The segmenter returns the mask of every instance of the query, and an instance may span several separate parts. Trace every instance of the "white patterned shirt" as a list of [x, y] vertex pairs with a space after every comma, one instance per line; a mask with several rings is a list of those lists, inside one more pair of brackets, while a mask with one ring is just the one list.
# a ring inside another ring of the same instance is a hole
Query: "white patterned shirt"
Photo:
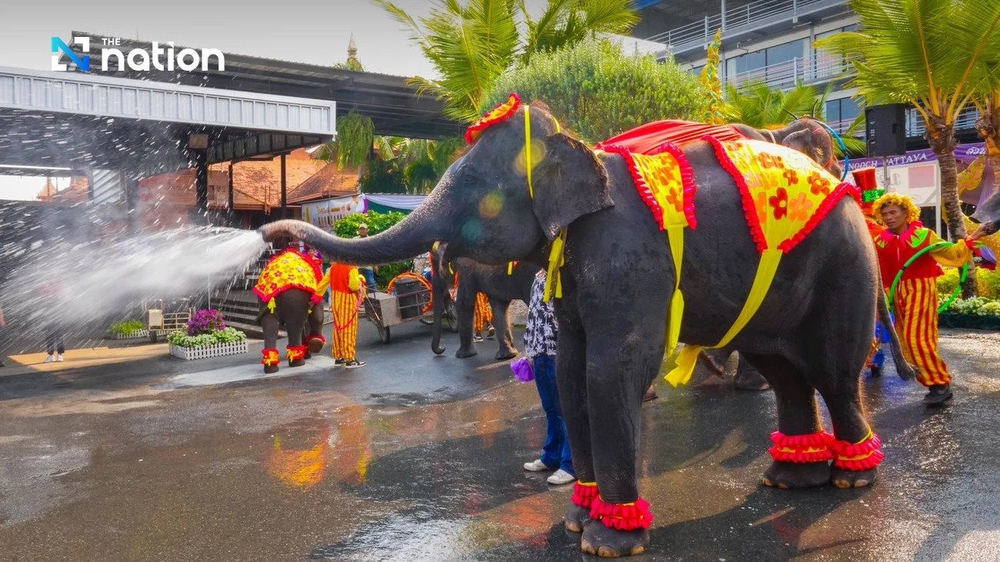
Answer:
[[532, 286], [525, 332], [524, 337], [526, 355], [530, 358], [546, 355], [551, 356], [556, 356], [556, 343], [558, 330], [554, 313], [553, 302], [545, 303], [543, 298], [546, 279], [546, 274], [544, 270], [538, 273]]

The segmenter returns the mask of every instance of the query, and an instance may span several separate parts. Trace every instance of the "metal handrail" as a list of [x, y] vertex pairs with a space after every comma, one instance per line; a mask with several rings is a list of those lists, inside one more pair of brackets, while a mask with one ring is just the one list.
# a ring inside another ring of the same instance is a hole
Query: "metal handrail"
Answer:
[[680, 45], [696, 41], [708, 43], [718, 30], [727, 31], [755, 25], [760, 22], [777, 17], [785, 17], [794, 18], [799, 12], [807, 10], [817, 4], [830, 2], [828, 0], [761, 0], [720, 12], [652, 36], [646, 39], [671, 45]]
[[825, 82], [847, 76], [853, 68], [842, 58], [826, 56], [814, 56], [805, 58], [795, 58], [791, 60], [766, 66], [749, 71], [726, 76], [726, 84], [742, 88], [754, 82], [763, 82], [770, 86], [782, 89], [794, 87], [799, 82], [807, 84], [819, 82]]

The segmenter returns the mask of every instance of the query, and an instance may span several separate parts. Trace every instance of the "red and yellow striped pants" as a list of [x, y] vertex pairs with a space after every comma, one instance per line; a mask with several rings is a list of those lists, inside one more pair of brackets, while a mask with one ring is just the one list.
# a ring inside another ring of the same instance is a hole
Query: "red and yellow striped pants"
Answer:
[[917, 377], [919, 382], [925, 386], [948, 384], [951, 378], [946, 365], [938, 350], [938, 293], [935, 278], [925, 278], [923, 279], [905, 279], [900, 282], [895, 297], [895, 326], [900, 338], [901, 347], [906, 360], [917, 367]]
[[332, 308], [334, 320], [334, 327], [332, 353], [335, 358], [351, 361], [356, 359], [356, 348], [358, 324], [358, 298], [356, 294], [336, 291], [332, 291]]
[[492, 311], [488, 297], [485, 293], [477, 293], [474, 316], [474, 332], [479, 333], [485, 329], [487, 323], [492, 323], [493, 319]]

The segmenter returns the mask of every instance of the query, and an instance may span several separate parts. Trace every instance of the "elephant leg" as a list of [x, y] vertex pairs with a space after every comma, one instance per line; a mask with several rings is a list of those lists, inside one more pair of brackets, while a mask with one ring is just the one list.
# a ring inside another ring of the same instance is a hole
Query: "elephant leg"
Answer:
[[459, 332], [460, 346], [456, 354], [456, 358], [466, 358], [474, 356], [478, 353], [473, 344], [473, 318], [475, 309], [477, 293], [473, 284], [467, 281], [465, 285], [460, 284], [457, 293], [455, 307]]
[[765, 377], [747, 361], [743, 354], [739, 354], [738, 363], [734, 382], [737, 389], [741, 390], [756, 391], [763, 391], [771, 388]]
[[877, 466], [883, 457], [880, 440], [874, 433], [865, 417], [860, 398], [859, 377], [855, 377], [851, 380], [843, 382], [837, 389], [831, 392], [821, 392], [830, 414], [836, 439], [831, 446], [833, 453], [833, 464], [830, 470], [830, 479], [837, 488], [863, 487], [872, 483], [877, 475]]
[[[303, 291], [291, 289], [279, 295], [278, 306], [281, 320], [285, 327], [288, 334], [287, 349], [289, 353], [289, 367], [295, 367], [305, 365], [304, 354], [306, 350], [303, 341], [303, 336], [308, 314], [310, 294]], [[301, 352], [302, 356], [291, 356]]]
[[[609, 323], [608, 329], [587, 332], [587, 370], [586, 377], [590, 431], [598, 495], [593, 501], [591, 514], [601, 519], [585, 527], [581, 540], [581, 550], [604, 557], [612, 557], [641, 554], [649, 545], [648, 527], [652, 517], [647, 503], [639, 497], [637, 473], [637, 458], [641, 424], [641, 406], [643, 395], [656, 376], [662, 360], [666, 314], [659, 313], [660, 330], [647, 330], [649, 319], [634, 328]], [[605, 318], [614, 318], [613, 314], [604, 314]]]
[[[277, 350], [277, 345], [278, 333], [280, 329], [280, 323], [277, 317], [272, 313], [268, 311], [262, 315], [260, 323], [264, 337], [264, 357], [263, 361], [265, 374], [272, 374], [279, 371], [279, 367], [277, 363], [281, 359], [273, 359], [273, 357], [280, 357]], [[272, 359], [267, 358], [272, 351]]]
[[569, 437], [575, 475], [578, 479], [572, 503], [567, 512], [565, 519], [566, 528], [573, 532], [582, 532], [585, 527], [591, 523], [590, 512], [592, 505], [592, 498], [584, 495], [588, 488], [596, 488], [596, 479], [594, 469], [589, 416], [587, 408], [586, 359], [586, 340], [578, 319], [572, 320], [560, 316], [559, 323], [560, 329], [558, 333], [556, 364], [556, 374], [561, 408]]
[[516, 357], [518, 353], [517, 349], [513, 344], [513, 337], [508, 314], [510, 302], [491, 299], [491, 306], [493, 314], [493, 324], [495, 328], [498, 345], [498, 352], [494, 358], [501, 361]]
[[740, 360], [747, 361], [761, 372], [775, 392], [778, 415], [778, 432], [772, 436], [775, 446], [770, 450], [774, 461], [761, 479], [765, 485], [785, 489], [811, 487], [826, 484], [829, 480], [829, 467], [828, 434], [823, 432], [818, 414], [815, 390], [789, 361], [780, 356], [751, 354], [740, 352]]
[[309, 354], [315, 354], [320, 352], [323, 348], [326, 342], [325, 338], [322, 333], [324, 321], [324, 302], [321, 301], [314, 304], [307, 320], [307, 329], [306, 342]]

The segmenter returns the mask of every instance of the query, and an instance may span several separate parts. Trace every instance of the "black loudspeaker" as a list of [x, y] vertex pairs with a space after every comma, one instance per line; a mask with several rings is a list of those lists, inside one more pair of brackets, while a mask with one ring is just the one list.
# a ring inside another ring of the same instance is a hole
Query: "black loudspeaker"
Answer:
[[865, 109], [866, 131], [866, 151], [868, 156], [890, 156], [906, 154], [906, 146], [905, 115], [906, 104], [894, 104], [869, 107]]

